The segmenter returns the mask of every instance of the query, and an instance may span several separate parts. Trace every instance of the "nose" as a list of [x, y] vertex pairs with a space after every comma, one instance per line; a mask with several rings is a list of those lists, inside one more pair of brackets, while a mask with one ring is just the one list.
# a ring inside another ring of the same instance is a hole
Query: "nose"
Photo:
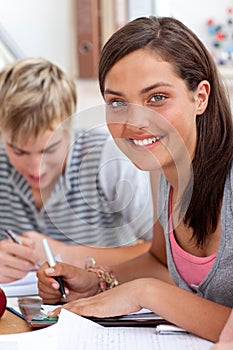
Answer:
[[149, 129], [151, 116], [151, 110], [143, 106], [134, 104], [129, 104], [127, 112], [127, 119], [126, 123], [128, 128]]
[[40, 155], [32, 155], [32, 156], [28, 158], [27, 167], [28, 167], [28, 171], [30, 174], [31, 175], [36, 177], [40, 176], [43, 171], [44, 166], [43, 157]]

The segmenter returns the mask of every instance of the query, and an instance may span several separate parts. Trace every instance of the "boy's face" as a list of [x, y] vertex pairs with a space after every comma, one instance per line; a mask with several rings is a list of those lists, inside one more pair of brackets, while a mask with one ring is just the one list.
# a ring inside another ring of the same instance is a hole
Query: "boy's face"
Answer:
[[6, 152], [12, 165], [27, 181], [33, 192], [41, 191], [45, 193], [48, 191], [50, 193], [53, 189], [56, 182], [59, 177], [65, 169], [67, 154], [69, 146], [69, 140], [68, 133], [61, 127], [54, 131], [48, 130], [40, 135], [35, 140], [34, 136], [23, 144], [11, 144], [6, 138]]

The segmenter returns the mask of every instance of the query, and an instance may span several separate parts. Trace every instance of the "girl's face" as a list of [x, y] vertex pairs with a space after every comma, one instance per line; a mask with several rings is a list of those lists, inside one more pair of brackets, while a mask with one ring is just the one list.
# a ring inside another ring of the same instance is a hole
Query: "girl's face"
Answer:
[[189, 165], [194, 156], [197, 138], [196, 129], [196, 115], [203, 113], [208, 103], [209, 85], [207, 81], [201, 82], [195, 92], [190, 92], [182, 79], [177, 76], [171, 64], [163, 60], [150, 50], [140, 49], [129, 54], [116, 63], [106, 75], [104, 96], [107, 106], [107, 121], [109, 129], [120, 149], [140, 168], [144, 170], [155, 170], [159, 168], [168, 169], [182, 162], [185, 154], [189, 159]]
[[54, 131], [48, 130], [37, 137], [36, 139], [32, 137], [23, 144], [12, 144], [6, 139], [6, 152], [12, 165], [27, 181], [33, 191], [44, 191], [51, 190], [64, 169], [65, 165], [69, 143], [69, 139], [66, 131], [60, 127]]

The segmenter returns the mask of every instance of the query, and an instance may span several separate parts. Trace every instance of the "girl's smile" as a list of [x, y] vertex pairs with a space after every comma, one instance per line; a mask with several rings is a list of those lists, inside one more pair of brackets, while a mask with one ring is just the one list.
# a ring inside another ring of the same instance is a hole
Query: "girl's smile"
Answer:
[[196, 143], [196, 115], [203, 113], [203, 106], [202, 101], [207, 95], [207, 89], [205, 83], [201, 84], [195, 92], [190, 92], [187, 87], [184, 81], [178, 77], [170, 63], [164, 61], [149, 50], [140, 49], [131, 53], [120, 60], [112, 67], [106, 76], [104, 97], [107, 105], [107, 120], [109, 128], [116, 142], [123, 152], [139, 167], [145, 170], [153, 170], [159, 166], [165, 170], [179, 161], [183, 156], [185, 150], [191, 162], [195, 151]]

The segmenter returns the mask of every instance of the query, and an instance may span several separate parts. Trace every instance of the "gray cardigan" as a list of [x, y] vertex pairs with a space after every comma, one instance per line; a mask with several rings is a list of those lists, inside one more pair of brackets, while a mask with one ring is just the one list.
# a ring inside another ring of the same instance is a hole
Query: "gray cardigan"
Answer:
[[232, 203], [233, 195], [233, 167], [228, 175], [225, 183], [223, 200], [221, 212], [221, 231], [222, 235], [219, 250], [214, 263], [206, 278], [201, 282], [199, 286], [195, 286], [194, 290], [191, 289], [179, 274], [174, 263], [172, 255], [168, 231], [168, 206], [170, 185], [163, 176], [161, 176], [160, 185], [160, 190], [158, 203], [158, 207], [160, 215], [160, 222], [164, 230], [166, 244], [168, 267], [171, 275], [176, 285], [180, 287], [205, 298], [226, 306], [233, 307], [233, 201]]

